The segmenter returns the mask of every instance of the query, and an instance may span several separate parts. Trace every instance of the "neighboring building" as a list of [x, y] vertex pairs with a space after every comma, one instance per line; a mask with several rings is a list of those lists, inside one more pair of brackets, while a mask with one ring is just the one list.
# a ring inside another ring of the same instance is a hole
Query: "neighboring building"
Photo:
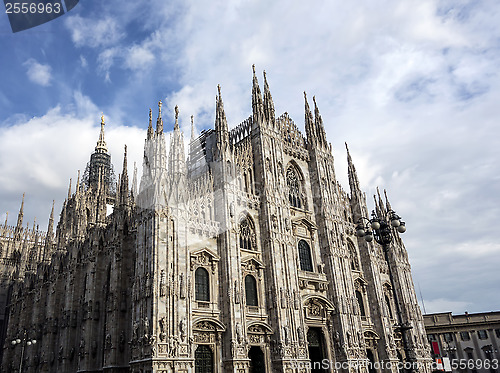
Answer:
[[[126, 148], [121, 175], [113, 182], [110, 156], [104, 139], [104, 119], [96, 148], [83, 176], [67, 194], [54, 237], [52, 214], [47, 235], [22, 228], [23, 205], [15, 228], [0, 228], [2, 251], [1, 273], [11, 292], [7, 307], [8, 320], [3, 355], [3, 372], [16, 372], [21, 363], [25, 372], [197, 372], [305, 372], [309, 363], [316, 363], [312, 372], [333, 372], [334, 363], [341, 365], [340, 371], [376, 372], [377, 367], [360, 367], [361, 362], [394, 362], [387, 371], [398, 372], [396, 363], [403, 360], [421, 363], [419, 371], [428, 373], [430, 359], [422, 317], [413, 286], [407, 252], [395, 229], [387, 261], [380, 245], [356, 238], [356, 222], [369, 213], [350, 154], [348, 160], [350, 195], [336, 181], [331, 144], [327, 143], [323, 122], [314, 99], [314, 117], [305, 99], [305, 138], [287, 113], [277, 117], [265, 74], [263, 95], [254, 72], [252, 94], [252, 116], [230, 131], [228, 127], [220, 90], [217, 97], [215, 127], [190, 140], [187, 161], [176, 111], [170, 147], [166, 147], [160, 104], [154, 131], [151, 113], [145, 142], [143, 172], [138, 189], [136, 171], [129, 188]], [[376, 209], [380, 215], [390, 212], [390, 203], [376, 197]], [[10, 342], [24, 337], [38, 342], [25, 347]]]
[[431, 345], [433, 359], [449, 358], [453, 372], [486, 373], [493, 373], [500, 372], [500, 356], [499, 352], [500, 340], [500, 312], [494, 312], [454, 315], [450, 312], [423, 315], [428, 340]]

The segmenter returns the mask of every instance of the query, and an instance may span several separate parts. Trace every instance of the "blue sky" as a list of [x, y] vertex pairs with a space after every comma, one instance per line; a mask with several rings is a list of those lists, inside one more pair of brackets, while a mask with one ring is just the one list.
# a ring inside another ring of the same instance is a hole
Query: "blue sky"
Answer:
[[36, 220], [45, 229], [53, 198], [59, 211], [67, 192], [68, 180], [83, 171], [97, 140], [101, 111], [106, 115], [106, 138], [117, 172], [121, 169], [123, 145], [127, 143], [130, 157], [140, 168], [149, 108], [156, 114], [158, 100], [162, 99], [166, 130], [173, 128], [173, 107], [179, 106], [181, 127], [189, 138], [190, 118], [193, 114], [197, 131], [214, 126], [216, 86], [220, 84], [230, 127], [236, 126], [251, 114], [251, 64], [255, 64], [262, 84], [262, 70], [266, 70], [278, 116], [286, 110], [302, 129], [304, 125], [303, 91], [316, 97], [335, 156], [337, 179], [348, 189], [345, 140], [348, 144], [371, 209], [375, 187], [387, 188], [393, 208], [408, 222], [405, 243], [411, 259], [415, 284], [421, 289], [427, 312], [452, 311], [456, 313], [499, 310], [500, 250], [498, 234], [500, 183], [500, 73], [500, 3], [491, 1], [392, 0], [347, 2], [343, 1], [230, 1], [142, 1], [131, 2], [82, 0], [70, 13], [36, 28], [12, 34], [5, 13], [0, 20], [0, 222], [9, 210], [9, 224], [14, 224], [22, 195], [26, 191], [25, 222]]

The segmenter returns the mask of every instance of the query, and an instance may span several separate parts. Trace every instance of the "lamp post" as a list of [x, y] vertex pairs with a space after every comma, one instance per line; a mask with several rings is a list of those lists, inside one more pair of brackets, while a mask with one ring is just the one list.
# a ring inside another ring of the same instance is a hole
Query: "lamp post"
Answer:
[[372, 218], [361, 217], [356, 227], [356, 235], [370, 243], [374, 238], [377, 243], [381, 245], [384, 253], [385, 259], [387, 263], [389, 276], [396, 308], [397, 319], [397, 323], [395, 330], [399, 330], [401, 334], [405, 356], [405, 360], [409, 358], [409, 347], [405, 332], [413, 327], [407, 324], [403, 324], [402, 319], [402, 314], [396, 290], [395, 283], [388, 255], [391, 243], [393, 242], [393, 230], [398, 230], [396, 231], [403, 234], [406, 230], [406, 225], [396, 213], [395, 211], [389, 210], [384, 214], [378, 215], [372, 210]]
[[27, 339], [27, 331], [25, 330], [24, 329], [22, 339], [18, 338], [12, 341], [11, 343], [14, 347], [19, 344], [22, 344], [20, 364], [19, 365], [19, 373], [22, 373], [23, 360], [24, 356], [24, 350], [26, 345], [31, 346], [29, 345], [34, 345], [37, 343], [36, 339]]

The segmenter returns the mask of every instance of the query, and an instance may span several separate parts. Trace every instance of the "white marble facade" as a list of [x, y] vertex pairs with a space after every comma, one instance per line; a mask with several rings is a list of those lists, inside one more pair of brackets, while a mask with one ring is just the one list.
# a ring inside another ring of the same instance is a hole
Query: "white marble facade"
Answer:
[[[417, 369], [427, 373], [429, 355], [422, 318], [415, 293], [407, 253], [397, 231], [387, 261], [380, 246], [355, 237], [356, 221], [369, 213], [352, 160], [348, 156], [350, 191], [345, 192], [336, 180], [331, 146], [327, 141], [323, 122], [315, 100], [313, 111], [305, 99], [305, 137], [286, 113], [277, 117], [266, 77], [262, 94], [254, 71], [252, 90], [252, 116], [229, 131], [220, 90], [217, 97], [215, 127], [190, 138], [186, 160], [184, 139], [178, 124], [178, 107], [169, 150], [166, 146], [160, 105], [155, 129], [151, 115], [144, 148], [143, 174], [138, 182], [135, 170], [130, 188], [125, 150], [123, 171], [114, 183], [104, 135], [104, 119], [98, 142], [86, 172], [69, 191], [55, 234], [43, 234], [36, 243], [27, 239], [28, 229], [21, 227], [1, 227], [3, 289], [6, 325], [2, 367], [4, 372], [17, 372], [21, 358], [21, 348], [9, 344], [14, 338], [36, 338], [38, 343], [23, 350], [23, 372], [199, 372], [310, 372], [353, 372], [398, 371], [395, 363], [401, 360], [422, 363]], [[375, 206], [382, 213], [390, 208], [378, 195]], [[389, 265], [394, 279], [394, 290], [389, 277]], [[400, 301], [398, 314], [393, 289]], [[406, 351], [401, 333], [406, 333]], [[380, 367], [366, 362], [386, 363]], [[398, 328], [399, 322], [410, 328]], [[106, 213], [113, 204], [113, 214]]]

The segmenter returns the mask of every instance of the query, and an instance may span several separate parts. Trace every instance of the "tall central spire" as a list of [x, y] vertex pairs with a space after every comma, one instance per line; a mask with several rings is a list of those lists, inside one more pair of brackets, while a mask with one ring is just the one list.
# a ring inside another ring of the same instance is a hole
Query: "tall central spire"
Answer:
[[[107, 185], [109, 183], [111, 175], [111, 158], [108, 152], [107, 146], [104, 137], [104, 125], [105, 127], [104, 114], [101, 117], [101, 128], [95, 151], [91, 156], [89, 164], [87, 166], [86, 174], [88, 175], [88, 179], [86, 180], [87, 186], [92, 186], [96, 189], [100, 181], [101, 173], [104, 178], [102, 181]], [[68, 200], [70, 196], [69, 194]]]
[[97, 142], [97, 144], [95, 148], [95, 151], [99, 153], [107, 153], [108, 151], [104, 136], [104, 128], [105, 124], [104, 115], [102, 115], [101, 118], [101, 128], [99, 138]]

